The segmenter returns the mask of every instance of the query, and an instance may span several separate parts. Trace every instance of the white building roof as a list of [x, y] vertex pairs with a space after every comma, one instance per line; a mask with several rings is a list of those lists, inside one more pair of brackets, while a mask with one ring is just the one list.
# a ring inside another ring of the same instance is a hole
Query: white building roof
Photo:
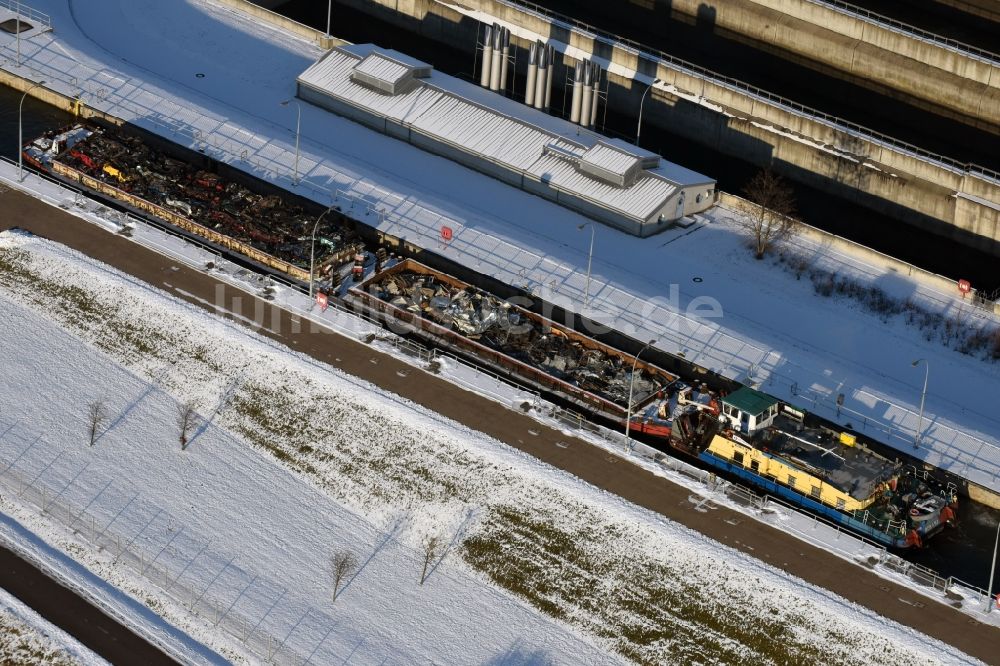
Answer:
[[599, 143], [586, 151], [580, 161], [623, 177], [626, 172], [639, 164], [639, 158], [603, 143]]
[[[434, 71], [430, 66], [394, 51], [365, 44], [335, 48], [301, 74], [298, 82], [373, 115], [393, 120], [474, 156], [490, 160], [504, 168], [526, 174], [611, 213], [645, 223], [656, 215], [681, 186], [714, 185], [713, 179], [664, 161], [655, 154], [619, 140], [610, 139], [462, 80]], [[385, 85], [375, 85], [365, 79], [359, 82], [357, 73], [386, 81]], [[412, 85], [400, 86], [399, 81], [410, 73], [414, 76]], [[385, 94], [390, 82], [396, 88], [395, 94]]]
[[358, 64], [354, 68], [354, 73], [364, 73], [371, 77], [390, 83], [394, 83], [411, 71], [411, 68], [396, 61], [390, 59], [380, 54], [375, 53], [366, 57]]

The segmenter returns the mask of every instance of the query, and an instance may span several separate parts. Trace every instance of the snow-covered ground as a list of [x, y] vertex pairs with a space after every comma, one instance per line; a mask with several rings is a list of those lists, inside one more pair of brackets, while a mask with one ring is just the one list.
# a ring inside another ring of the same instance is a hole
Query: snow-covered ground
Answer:
[[[35, 7], [51, 15], [55, 30], [23, 40], [24, 67], [13, 64], [13, 37], [0, 36], [6, 67], [157, 132], [325, 203], [353, 204], [356, 215], [387, 231], [512, 284], [519, 284], [561, 306], [582, 310], [588, 237], [575, 229], [585, 218], [308, 105], [302, 105], [302, 184], [292, 189], [295, 112], [278, 104], [294, 94], [294, 78], [320, 54], [317, 47], [205, 0], [165, 3], [136, 0], [90, 3], [37, 0]], [[898, 317], [886, 323], [847, 302], [816, 299], [810, 284], [749, 257], [724, 208], [700, 217], [695, 228], [642, 240], [600, 227], [588, 315], [642, 339], [656, 338], [660, 347], [728, 375], [763, 385], [767, 391], [859, 428], [990, 488], [1000, 488], [1000, 452], [995, 441], [1000, 421], [994, 412], [1000, 367], [947, 349]], [[800, 239], [800, 252], [820, 256], [824, 266], [968, 321], [988, 321], [953, 297], [917, 280], [875, 267]], [[931, 368], [921, 449], [912, 449], [924, 369], [910, 367], [915, 358], [927, 359]], [[721, 319], [703, 318], [709, 298], [722, 305]], [[454, 229], [454, 239], [447, 245], [439, 240], [443, 223]], [[844, 393], [844, 410], [838, 415], [834, 398]]]
[[[800, 661], [821, 651], [828, 662], [971, 663], [971, 659], [950, 648], [611, 496], [480, 435], [185, 304], [48, 241], [10, 233], [0, 236], [1, 363], [5, 369], [4, 422], [0, 427], [0, 477], [4, 510], [229, 659], [367, 663], [607, 663], [630, 657], [646, 661]], [[335, 602], [331, 600], [330, 554], [344, 549], [356, 554], [360, 565]], [[176, 405], [196, 399], [202, 417], [186, 451], [177, 444]], [[103, 400], [108, 414], [92, 447], [86, 437], [87, 406]], [[419, 584], [426, 536], [438, 535], [446, 545]], [[720, 584], [739, 605], [718, 604]], [[748, 613], [767, 627], [745, 631]]]
[[0, 587], [0, 664], [69, 666], [82, 665], [103, 665], [107, 662], [60, 629], [50, 623], [5, 590]]
[[[854, 563], [876, 563], [873, 572], [925, 595], [938, 602], [965, 599], [960, 609], [980, 621], [1000, 624], [1000, 614], [984, 615], [985, 591], [952, 580], [946, 596], [942, 591], [944, 580], [933, 582], [925, 573], [915, 578], [909, 575], [914, 565], [888, 553], [885, 548], [845, 533], [839, 528], [769, 498], [748, 502], [739, 487], [717, 483], [714, 475], [631, 440], [626, 442], [621, 433], [580, 420], [580, 416], [561, 410], [536, 394], [471, 366], [452, 355], [422, 348], [355, 314], [332, 307], [323, 312], [302, 292], [281, 287], [181, 238], [78, 195], [57, 182], [33, 176], [17, 183], [14, 166], [0, 160], [0, 182], [28, 193], [114, 234], [127, 229], [131, 240], [196, 270], [208, 271], [214, 278], [252, 294], [259, 294], [263, 285], [272, 285], [271, 302], [298, 316], [303, 330], [329, 330], [368, 344], [422, 370], [434, 364], [437, 375], [459, 386], [524, 413], [546, 425], [586, 441], [647, 470], [693, 491], [692, 503], [720, 504], [776, 527], [822, 549]], [[206, 301], [164, 283], [171, 290], [212, 310], [223, 307]], [[252, 328], [262, 327], [258, 312], [252, 317], [228, 312]]]

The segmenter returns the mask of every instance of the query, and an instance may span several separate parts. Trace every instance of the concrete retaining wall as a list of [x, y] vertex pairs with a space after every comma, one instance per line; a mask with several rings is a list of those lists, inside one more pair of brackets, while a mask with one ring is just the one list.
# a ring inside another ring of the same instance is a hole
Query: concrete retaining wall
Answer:
[[[944, 43], [931, 40], [809, 0], [728, 0], [713, 7], [710, 20], [714, 29], [793, 59], [804, 64], [879, 90], [917, 105], [937, 111], [987, 130], [1000, 133], [1000, 63]], [[670, 0], [671, 10], [703, 22], [706, 18], [703, 0]]]
[[[554, 81], [554, 106], [559, 107], [566, 70], [581, 58], [591, 58], [608, 66], [608, 104], [613, 110], [635, 116], [648, 82], [657, 77], [668, 87], [656, 87], [645, 103], [643, 121], [760, 166], [770, 166], [789, 178], [850, 199], [879, 212], [1000, 256], [1000, 182], [955, 164], [929, 160], [907, 150], [843, 128], [730, 84], [710, 79], [649, 54], [587, 34], [496, 0], [466, 0], [462, 7], [437, 0], [337, 0], [345, 4], [470, 53], [474, 50], [480, 22], [498, 20], [512, 26], [512, 44], [517, 50], [517, 81], [523, 87], [527, 48], [533, 40], [543, 36], [553, 41], [559, 51]], [[973, 198], [957, 197], [960, 192]]]
[[328, 49], [345, 44], [343, 40], [332, 37], [327, 37], [325, 33], [273, 12], [268, 8], [280, 5], [283, 0], [261, 0], [256, 3], [245, 0], [214, 0], [219, 4], [230, 7], [242, 13], [254, 16], [272, 25], [315, 42], [321, 48]]
[[34, 87], [34, 82], [20, 77], [0, 68], [0, 85], [4, 85], [18, 91], [23, 92], [30, 89], [28, 96], [46, 103], [60, 110], [71, 113], [81, 118], [98, 118], [117, 125], [123, 124], [122, 120], [98, 110], [88, 107], [80, 100], [49, 89], [43, 86]]
[[[898, 275], [910, 277], [944, 295], [950, 294], [958, 299], [960, 293], [955, 280], [931, 272], [850, 240], [804, 223], [798, 223], [794, 234], [829, 249], [853, 257], [867, 264], [887, 269]], [[729, 210], [738, 211], [744, 199], [736, 195], [719, 192], [719, 205]], [[1000, 301], [984, 309], [1000, 316]]]

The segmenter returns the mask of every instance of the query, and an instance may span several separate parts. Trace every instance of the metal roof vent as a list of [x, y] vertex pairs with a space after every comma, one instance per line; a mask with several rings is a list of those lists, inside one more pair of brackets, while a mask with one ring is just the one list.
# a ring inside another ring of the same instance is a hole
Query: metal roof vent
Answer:
[[398, 61], [379, 53], [372, 53], [364, 58], [353, 69], [351, 73], [352, 81], [388, 95], [395, 95], [407, 92], [416, 84], [416, 79], [430, 77], [432, 67], [428, 65], [419, 66]]
[[659, 157], [635, 147], [626, 148], [627, 144], [602, 140], [589, 149], [580, 157], [577, 168], [580, 172], [608, 183], [621, 187], [629, 186], [634, 183], [642, 171], [647, 168], [655, 168], [659, 161]]

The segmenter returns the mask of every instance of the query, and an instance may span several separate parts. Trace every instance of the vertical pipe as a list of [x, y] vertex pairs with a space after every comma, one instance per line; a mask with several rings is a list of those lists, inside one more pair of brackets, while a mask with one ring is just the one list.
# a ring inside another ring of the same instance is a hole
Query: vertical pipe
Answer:
[[593, 78], [593, 69], [588, 61], [583, 63], [584, 75], [581, 102], [581, 110], [579, 124], [585, 127], [590, 127], [590, 117], [592, 109], [592, 103], [591, 99], [593, 92], [593, 88], [592, 84]]
[[548, 53], [546, 49], [542, 48], [539, 55], [539, 61], [536, 82], [534, 105], [535, 109], [542, 109], [544, 105], [545, 89], [545, 84], [547, 76], [548, 64]]
[[507, 88], [508, 64], [510, 49], [510, 30], [504, 27], [502, 36], [501, 53], [502, 53], [500, 79], [500, 90], [506, 93]]
[[555, 57], [554, 48], [551, 44], [547, 46], [548, 56], [548, 69], [546, 75], [544, 101], [544, 109], [547, 110], [550, 108], [551, 94], [553, 79], [553, 75], [555, 67]]
[[488, 87], [491, 68], [492, 56], [492, 26], [486, 26], [485, 29], [483, 44], [483, 53], [482, 66], [480, 80], [481, 87]]
[[596, 126], [598, 106], [599, 97], [601, 89], [601, 79], [602, 69], [600, 65], [594, 64], [593, 90], [592, 95], [592, 106], [590, 118], [590, 127], [592, 128]]
[[580, 123], [583, 68], [585, 64], [581, 62], [575, 66], [574, 71], [570, 121], [573, 123]]
[[527, 80], [525, 88], [525, 104], [529, 106], [533, 106], [538, 65], [538, 52], [537, 44], [533, 43], [530, 47], [529, 52], [528, 68], [527, 73]]
[[501, 61], [502, 59], [501, 48], [502, 28], [495, 24], [493, 30], [493, 35], [492, 58], [489, 83], [490, 90], [495, 91], [499, 91], [500, 83]]

